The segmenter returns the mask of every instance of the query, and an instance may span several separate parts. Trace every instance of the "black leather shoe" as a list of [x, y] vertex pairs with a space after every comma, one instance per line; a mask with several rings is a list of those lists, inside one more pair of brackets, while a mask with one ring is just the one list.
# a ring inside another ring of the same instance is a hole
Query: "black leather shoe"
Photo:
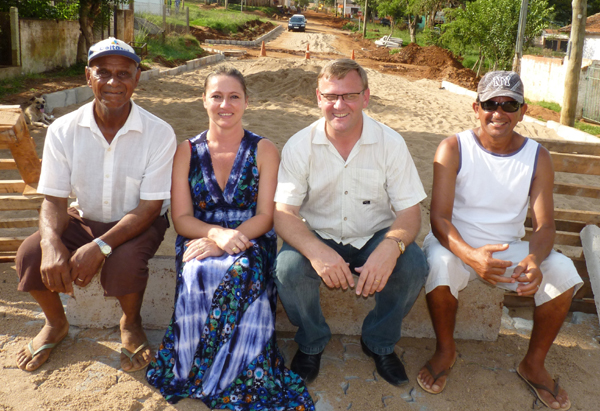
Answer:
[[300, 376], [306, 383], [310, 383], [315, 380], [319, 373], [320, 367], [320, 361], [322, 352], [314, 355], [308, 354], [301, 352], [299, 348], [293, 359], [291, 365], [290, 369]]
[[364, 353], [368, 356], [374, 359], [377, 371], [380, 376], [389, 383], [396, 386], [400, 386], [408, 383], [409, 381], [404, 367], [397, 355], [393, 352], [390, 354], [384, 355], [380, 355], [373, 352], [367, 347], [361, 337], [361, 346]]

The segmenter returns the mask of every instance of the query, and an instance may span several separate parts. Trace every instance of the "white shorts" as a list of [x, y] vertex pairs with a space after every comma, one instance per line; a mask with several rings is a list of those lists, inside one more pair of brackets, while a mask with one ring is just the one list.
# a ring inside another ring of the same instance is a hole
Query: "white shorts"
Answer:
[[[471, 267], [464, 263], [449, 250], [442, 246], [435, 236], [430, 232], [424, 241], [423, 247], [429, 266], [429, 275], [425, 287], [427, 294], [439, 286], [449, 286], [452, 295], [458, 299], [458, 292], [467, 286], [468, 282], [478, 278], [484, 281]], [[574, 294], [582, 286], [583, 282], [571, 260], [567, 257], [553, 250], [550, 254], [542, 263], [540, 267], [543, 274], [541, 286], [534, 296], [536, 306], [542, 305], [575, 286]], [[504, 277], [510, 277], [519, 262], [529, 254], [529, 243], [525, 241], [518, 241], [509, 244], [509, 248], [504, 251], [494, 253], [495, 258], [510, 261], [514, 264], [506, 270]], [[514, 292], [520, 283], [502, 283], [498, 282], [497, 286]]]

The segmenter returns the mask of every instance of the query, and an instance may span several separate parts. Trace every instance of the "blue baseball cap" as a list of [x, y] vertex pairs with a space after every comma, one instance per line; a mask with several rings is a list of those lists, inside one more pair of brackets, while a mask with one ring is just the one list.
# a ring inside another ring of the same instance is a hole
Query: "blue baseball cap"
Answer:
[[118, 55], [126, 57], [132, 60], [137, 64], [140, 64], [141, 59], [135, 52], [133, 48], [122, 40], [116, 39], [114, 37], [110, 37], [91, 46], [88, 53], [88, 64], [94, 59], [100, 57], [111, 55]]

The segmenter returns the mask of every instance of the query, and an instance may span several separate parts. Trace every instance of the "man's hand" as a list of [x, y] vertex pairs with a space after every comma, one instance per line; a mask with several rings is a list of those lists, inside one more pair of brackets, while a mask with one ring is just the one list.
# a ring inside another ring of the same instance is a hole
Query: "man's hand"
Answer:
[[479, 276], [490, 284], [495, 285], [499, 282], [510, 283], [514, 283], [515, 279], [511, 277], [505, 277], [502, 275], [506, 272], [506, 268], [512, 266], [512, 262], [493, 258], [494, 252], [504, 251], [509, 248], [508, 244], [493, 244], [477, 248], [468, 254], [466, 264], [472, 267]]
[[61, 240], [51, 245], [45, 245], [42, 240], [42, 259], [40, 268], [41, 270], [42, 281], [49, 290], [55, 292], [60, 292], [72, 295], [73, 293], [71, 270], [69, 262], [70, 257], [70, 253]]
[[99, 246], [95, 242], [91, 242], [81, 247], [74, 252], [70, 259], [71, 273], [71, 279], [78, 287], [84, 287], [88, 285], [98, 271], [105, 258], [104, 254], [100, 250]]
[[349, 287], [354, 287], [354, 280], [348, 264], [339, 254], [329, 247], [323, 244], [320, 248], [317, 256], [310, 259], [311, 265], [329, 288], [341, 288], [345, 290]]
[[543, 277], [542, 273], [533, 255], [530, 254], [517, 265], [511, 277], [520, 283], [521, 283], [517, 288], [517, 293], [521, 296], [532, 295], [537, 292], [541, 284]]
[[384, 239], [371, 254], [364, 265], [361, 267], [356, 267], [355, 270], [360, 275], [356, 291], [357, 296], [363, 294], [363, 298], [383, 290], [395, 266], [400, 254], [396, 241]]
[[195, 258], [197, 260], [201, 260], [208, 257], [217, 257], [223, 255], [224, 251], [220, 248], [217, 245], [214, 241], [208, 238], [202, 238], [198, 239], [191, 240], [186, 244], [187, 248], [183, 256], [183, 262], [187, 262]]
[[244, 234], [237, 230], [224, 228], [214, 228], [209, 231], [208, 235], [211, 240], [214, 241], [219, 248], [231, 255], [236, 254], [253, 246], [251, 242]]

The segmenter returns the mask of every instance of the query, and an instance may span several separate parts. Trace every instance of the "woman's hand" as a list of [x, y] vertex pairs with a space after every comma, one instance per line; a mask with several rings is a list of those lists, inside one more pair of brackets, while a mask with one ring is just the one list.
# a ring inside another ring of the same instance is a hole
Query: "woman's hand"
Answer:
[[201, 260], [208, 257], [217, 257], [222, 255], [224, 251], [220, 248], [219, 248], [215, 242], [208, 238], [202, 238], [198, 239], [191, 240], [186, 244], [187, 248], [183, 256], [183, 262], [187, 262], [195, 258], [197, 260]]
[[213, 241], [214, 241], [219, 248], [231, 255], [240, 253], [253, 246], [248, 238], [238, 230], [223, 228], [212, 228], [209, 230], [208, 237]]

